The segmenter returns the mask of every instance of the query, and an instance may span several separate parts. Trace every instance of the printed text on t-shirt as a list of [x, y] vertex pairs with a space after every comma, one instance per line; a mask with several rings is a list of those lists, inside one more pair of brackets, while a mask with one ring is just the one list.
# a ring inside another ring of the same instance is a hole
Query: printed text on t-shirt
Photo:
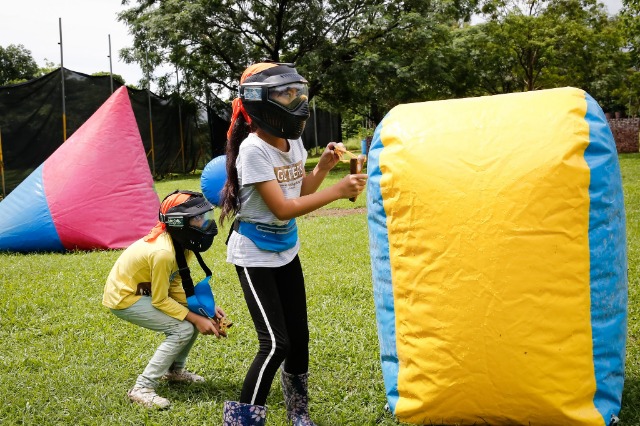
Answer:
[[279, 167], [274, 167], [274, 171], [278, 182], [280, 183], [284, 183], [296, 180], [302, 178], [304, 174], [304, 170], [302, 162], [300, 162], [290, 165]]

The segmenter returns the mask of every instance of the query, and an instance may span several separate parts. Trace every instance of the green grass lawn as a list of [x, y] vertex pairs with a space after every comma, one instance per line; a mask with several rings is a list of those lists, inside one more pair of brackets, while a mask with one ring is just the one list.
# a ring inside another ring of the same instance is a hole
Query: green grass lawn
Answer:
[[[237, 399], [244, 375], [256, 349], [255, 334], [233, 267], [225, 262], [225, 240], [228, 230], [222, 228], [212, 247], [204, 256], [213, 273], [212, 281], [217, 300], [235, 323], [227, 340], [201, 336], [191, 353], [190, 368], [207, 378], [206, 383], [188, 386], [161, 385], [158, 392], [174, 402], [168, 411], [148, 411], [128, 402], [126, 394], [163, 337], [119, 320], [101, 306], [103, 283], [120, 250], [57, 254], [0, 254], [0, 425], [220, 425], [223, 401]], [[306, 215], [298, 220], [303, 246], [301, 257], [306, 276], [311, 336], [310, 394], [312, 416], [319, 425], [394, 425], [398, 424], [384, 409], [386, 401], [380, 366], [370, 267], [364, 193], [355, 203], [343, 200], [330, 204], [319, 214]], [[629, 328], [625, 387], [621, 420], [624, 425], [640, 425], [640, 372], [638, 362], [638, 274], [640, 183], [640, 154], [620, 155], [625, 194], [629, 256]], [[280, 386], [276, 380], [268, 400], [268, 425], [285, 425], [285, 411]], [[200, 175], [164, 179], [156, 183], [156, 190], [161, 197], [177, 188], [199, 190]], [[348, 164], [341, 164], [327, 179], [326, 185], [336, 181], [346, 173]], [[196, 265], [193, 269], [195, 280], [202, 273]]]
[[623, 424], [636, 426], [640, 424], [640, 344], [637, 340], [640, 336], [640, 206], [640, 154], [623, 154], [619, 155], [624, 189], [627, 232], [629, 292], [627, 345], [626, 362], [626, 375], [622, 403], [621, 419]]

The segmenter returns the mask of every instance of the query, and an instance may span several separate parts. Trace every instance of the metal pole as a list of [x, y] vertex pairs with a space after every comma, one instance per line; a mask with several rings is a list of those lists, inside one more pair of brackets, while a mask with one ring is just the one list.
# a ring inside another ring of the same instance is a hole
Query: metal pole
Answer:
[[114, 90], [113, 87], [113, 78], [112, 63], [111, 46], [111, 42], [110, 33], [108, 36], [108, 42], [109, 52], [108, 59], [109, 57], [110, 77], [110, 86], [111, 92], [112, 94]]
[[2, 138], [1, 133], [2, 135], [1, 128], [0, 129], [0, 166], [2, 185], [2, 195], [4, 199], [6, 196], [5, 180], [4, 165], [2, 150]]
[[152, 108], [151, 100], [150, 83], [150, 76], [148, 58], [148, 50], [145, 50], [145, 54], [147, 75], [147, 83], [148, 105], [149, 120], [150, 130], [150, 140], [151, 146], [150, 151], [152, 162], [152, 173], [155, 177], [155, 162], [154, 139], [153, 129]]
[[329, 123], [330, 137], [330, 141], [334, 141], [333, 130], [333, 124], [331, 116], [331, 112], [329, 110], [328, 114], [329, 116], [328, 125]]
[[315, 97], [313, 100], [314, 125], [314, 135], [315, 149], [315, 153], [317, 156], [318, 146], [317, 124], [316, 108]]
[[60, 39], [59, 43], [60, 47], [60, 52], [61, 64], [60, 68], [61, 72], [62, 94], [62, 111], [63, 133], [63, 142], [67, 140], [66, 119], [66, 114], [65, 91], [65, 79], [64, 75], [63, 52], [62, 29], [61, 18], [59, 18], [59, 29]]
[[212, 155], [215, 151], [216, 153], [216, 149], [215, 142], [213, 132], [213, 126], [211, 114], [211, 96], [209, 84], [205, 84], [205, 99], [207, 115], [207, 124], [210, 143]]
[[180, 144], [182, 156], [182, 167], [183, 173], [186, 173], [185, 160], [184, 142], [183, 133], [182, 121], [181, 116], [181, 107], [180, 84], [178, 71], [178, 69], [176, 66], [176, 76], [177, 84], [176, 88], [178, 96], [178, 110], [179, 128]]

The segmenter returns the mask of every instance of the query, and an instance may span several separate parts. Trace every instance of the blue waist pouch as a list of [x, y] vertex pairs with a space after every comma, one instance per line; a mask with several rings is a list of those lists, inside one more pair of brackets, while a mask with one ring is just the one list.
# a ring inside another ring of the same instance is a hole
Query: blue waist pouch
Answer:
[[291, 219], [288, 224], [282, 226], [259, 223], [253, 223], [237, 221], [238, 226], [234, 228], [238, 233], [248, 238], [259, 248], [266, 251], [275, 252], [281, 252], [293, 248], [296, 244], [298, 238], [297, 233], [297, 225], [295, 219]]

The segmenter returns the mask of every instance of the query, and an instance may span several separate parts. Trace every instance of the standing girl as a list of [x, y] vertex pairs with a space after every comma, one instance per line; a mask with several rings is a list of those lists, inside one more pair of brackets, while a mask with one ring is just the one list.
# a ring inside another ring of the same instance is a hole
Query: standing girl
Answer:
[[257, 63], [246, 69], [240, 80], [239, 97], [233, 101], [233, 114], [226, 147], [227, 179], [221, 195], [221, 223], [230, 216], [236, 215], [228, 241], [227, 261], [235, 265], [246, 302], [258, 336], [259, 348], [244, 381], [239, 401], [226, 401], [224, 408], [224, 425], [264, 425], [266, 418], [266, 399], [277, 370], [281, 367], [281, 379], [288, 417], [296, 426], [314, 425], [308, 414], [307, 382], [309, 361], [309, 334], [304, 279], [298, 254], [300, 246], [295, 218], [313, 211], [338, 199], [354, 197], [363, 192], [367, 176], [363, 174], [349, 174], [335, 185], [316, 192], [326, 175], [340, 160], [335, 148], [343, 149], [342, 144], [329, 143], [312, 172], [306, 175], [304, 168], [307, 153], [300, 138], [309, 115], [307, 82], [291, 64]]

